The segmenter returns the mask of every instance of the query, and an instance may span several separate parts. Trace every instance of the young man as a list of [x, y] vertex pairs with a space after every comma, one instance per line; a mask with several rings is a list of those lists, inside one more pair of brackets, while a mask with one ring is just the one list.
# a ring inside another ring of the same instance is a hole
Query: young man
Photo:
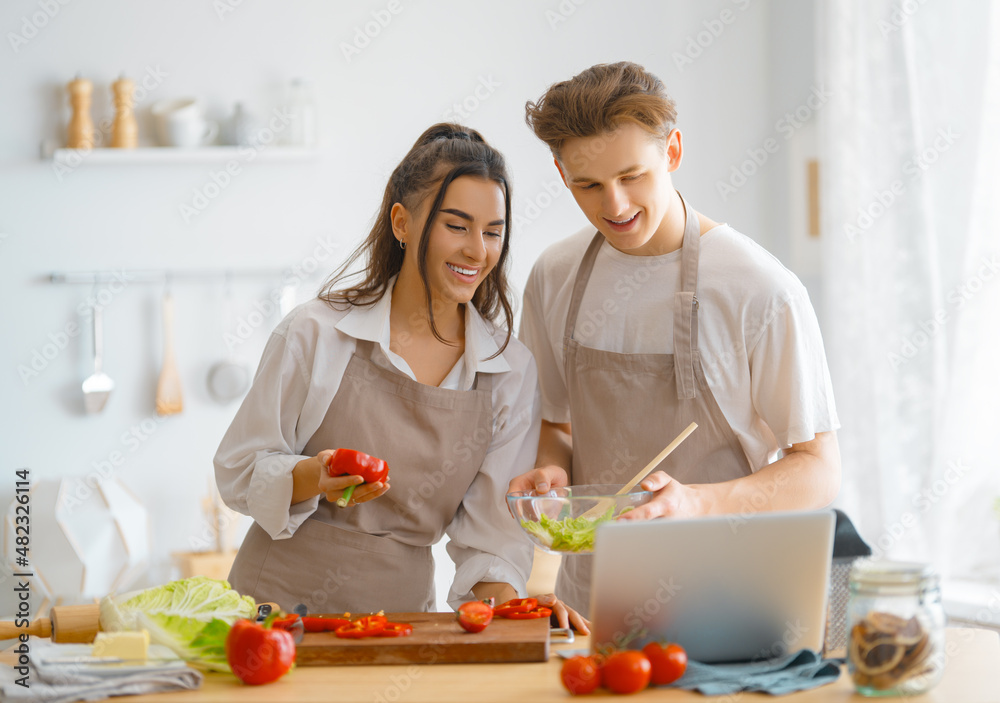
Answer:
[[[671, 175], [681, 164], [683, 149], [674, 106], [660, 80], [634, 63], [593, 66], [571, 79], [554, 85], [536, 102], [526, 104], [526, 121], [552, 151], [558, 171], [592, 226], [548, 248], [534, 266], [525, 290], [520, 338], [536, 355], [543, 400], [543, 421], [536, 469], [513, 480], [509, 489], [547, 491], [550, 486], [627, 482], [692, 421], [699, 426], [641, 485], [657, 494], [650, 503], [626, 515], [628, 519], [750, 513], [763, 510], [810, 509], [830, 504], [840, 488], [840, 460], [835, 431], [839, 427], [821, 336], [807, 292], [796, 277], [750, 238], [693, 210], [673, 187]], [[588, 612], [589, 558], [564, 558], [556, 594], [578, 612]]]

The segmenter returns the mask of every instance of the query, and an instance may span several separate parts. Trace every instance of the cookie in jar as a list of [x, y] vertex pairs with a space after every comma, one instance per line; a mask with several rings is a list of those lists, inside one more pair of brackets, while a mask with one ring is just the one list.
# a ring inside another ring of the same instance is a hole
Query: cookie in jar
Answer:
[[918, 563], [869, 560], [859, 560], [852, 568], [850, 579], [850, 598], [847, 615], [849, 632], [847, 658], [848, 669], [858, 693], [869, 696], [915, 695], [931, 690], [940, 680], [944, 669], [944, 628], [945, 618], [941, 600], [938, 574], [930, 566]]

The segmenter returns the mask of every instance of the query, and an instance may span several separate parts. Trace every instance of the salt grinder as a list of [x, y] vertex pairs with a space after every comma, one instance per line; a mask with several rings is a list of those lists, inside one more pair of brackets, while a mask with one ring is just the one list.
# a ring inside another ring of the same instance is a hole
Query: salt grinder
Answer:
[[112, 126], [112, 133], [111, 148], [136, 148], [138, 143], [138, 130], [133, 107], [134, 82], [123, 75], [112, 84], [116, 114]]

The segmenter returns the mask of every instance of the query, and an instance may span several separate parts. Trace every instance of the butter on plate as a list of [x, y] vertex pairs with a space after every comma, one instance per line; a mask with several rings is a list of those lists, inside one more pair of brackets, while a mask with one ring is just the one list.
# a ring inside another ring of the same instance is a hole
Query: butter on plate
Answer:
[[147, 659], [150, 640], [148, 631], [144, 629], [139, 631], [98, 632], [93, 645], [91, 656], [98, 657], [116, 658], [128, 661]]

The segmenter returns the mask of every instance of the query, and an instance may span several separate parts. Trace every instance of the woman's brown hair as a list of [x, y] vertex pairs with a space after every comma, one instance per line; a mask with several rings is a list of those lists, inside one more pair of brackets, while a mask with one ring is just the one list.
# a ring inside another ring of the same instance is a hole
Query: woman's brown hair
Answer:
[[674, 101], [669, 97], [661, 80], [637, 64], [630, 62], [618, 62], [611, 64], [598, 64], [583, 71], [569, 80], [553, 84], [537, 102], [528, 101], [525, 106], [527, 123], [538, 138], [545, 142], [558, 159], [564, 140], [579, 137], [590, 137], [614, 131], [625, 122], [636, 123], [655, 136], [665, 139], [675, 123], [677, 114]]
[[[391, 175], [372, 228], [366, 238], [324, 285], [318, 296], [329, 304], [373, 305], [385, 294], [390, 279], [401, 271], [404, 255], [393, 233], [391, 215], [393, 204], [398, 203], [415, 213], [424, 199], [433, 196], [420, 239], [417, 258], [428, 307], [431, 329], [437, 339], [444, 341], [434, 323], [433, 308], [427, 274], [426, 256], [429, 240], [428, 234], [438, 213], [450, 183], [461, 176], [472, 176], [496, 182], [504, 192], [505, 208], [504, 234], [497, 264], [475, 292], [471, 302], [484, 318], [494, 322], [503, 313], [507, 335], [497, 355], [506, 348], [512, 334], [513, 316], [507, 276], [511, 212], [511, 188], [504, 157], [488, 144], [479, 132], [457, 124], [438, 123], [425, 130]], [[352, 265], [362, 257], [366, 259], [364, 269], [356, 274], [347, 273]], [[345, 279], [355, 274], [362, 277], [356, 284], [344, 287]]]

